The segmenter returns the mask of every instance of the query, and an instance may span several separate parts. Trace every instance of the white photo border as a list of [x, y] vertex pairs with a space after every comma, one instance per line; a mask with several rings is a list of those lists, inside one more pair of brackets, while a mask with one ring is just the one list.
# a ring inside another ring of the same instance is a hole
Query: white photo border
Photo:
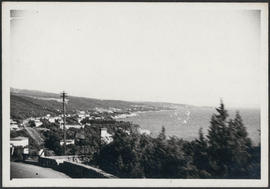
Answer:
[[[269, 158], [268, 151], [268, 127], [269, 123], [268, 118], [268, 37], [268, 3], [202, 3], [162, 2], [162, 6], [180, 6], [184, 9], [217, 9], [240, 10], [261, 10], [261, 59], [260, 66], [261, 76], [260, 85], [261, 89], [260, 93], [261, 105], [261, 179], [176, 179], [14, 179], [10, 180], [10, 159], [9, 150], [10, 131], [9, 127], [10, 117], [10, 64], [9, 65], [10, 59], [9, 43], [10, 37], [10, 24], [9, 15], [11, 9], [33, 10], [41, 8], [51, 8], [75, 6], [94, 6], [111, 5], [115, 2], [2, 2], [2, 87], [2, 152], [2, 177], [3, 187], [268, 187], [268, 156]], [[117, 5], [126, 6], [131, 6], [140, 4], [144, 6], [144, 2], [117, 2]], [[152, 4], [159, 3], [157, 2], [147, 2], [148, 6]]]

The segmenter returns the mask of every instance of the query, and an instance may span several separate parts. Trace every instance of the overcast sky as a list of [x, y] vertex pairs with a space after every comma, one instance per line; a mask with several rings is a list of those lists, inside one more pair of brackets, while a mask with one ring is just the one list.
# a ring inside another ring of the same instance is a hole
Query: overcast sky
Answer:
[[104, 99], [113, 99], [137, 101], [162, 101], [207, 106], [217, 106], [221, 97], [226, 105], [232, 107], [259, 107], [259, 101], [260, 11], [252, 10], [226, 10], [184, 9], [176, 4], [136, 4], [132, 6], [117, 4], [105, 4], [99, 3], [82, 7], [76, 6], [71, 7], [35, 9], [31, 14], [21, 19], [11, 21], [12, 60], [11, 67], [11, 86], [17, 88], [32, 89], [58, 93], [63, 90], [74, 96], [81, 96]]

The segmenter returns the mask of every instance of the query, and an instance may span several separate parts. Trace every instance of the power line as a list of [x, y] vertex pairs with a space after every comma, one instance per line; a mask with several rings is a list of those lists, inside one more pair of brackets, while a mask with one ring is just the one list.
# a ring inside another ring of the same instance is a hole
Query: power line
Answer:
[[66, 153], [66, 105], [65, 107], [66, 102], [66, 98], [68, 97], [66, 92], [63, 91], [60, 95], [60, 96], [62, 99], [63, 115], [63, 122], [64, 138], [64, 156]]

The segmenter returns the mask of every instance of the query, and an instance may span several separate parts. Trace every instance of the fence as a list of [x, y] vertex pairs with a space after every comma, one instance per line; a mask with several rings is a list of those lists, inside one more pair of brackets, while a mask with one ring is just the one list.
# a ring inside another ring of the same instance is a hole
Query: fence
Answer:
[[39, 157], [39, 165], [52, 168], [58, 171], [60, 171], [68, 175], [73, 178], [118, 178], [114, 176], [99, 169], [86, 165], [77, 162], [73, 162], [70, 160], [75, 160], [76, 158], [80, 158], [77, 156], [51, 156], [47, 157]]
[[86, 165], [78, 163], [64, 161], [63, 164], [60, 165], [62, 171], [73, 178], [118, 178], [113, 175], [107, 173], [99, 169]]

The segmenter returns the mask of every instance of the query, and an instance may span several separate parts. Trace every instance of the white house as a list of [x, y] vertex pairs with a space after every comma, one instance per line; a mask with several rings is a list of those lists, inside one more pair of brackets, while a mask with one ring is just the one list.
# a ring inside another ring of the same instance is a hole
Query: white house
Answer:
[[37, 127], [38, 127], [42, 125], [43, 124], [39, 119], [35, 119], [37, 120], [34, 120], [36, 128]]
[[10, 123], [10, 129], [13, 130], [18, 130], [19, 128], [19, 126], [17, 122], [12, 120], [11, 118]]
[[84, 118], [79, 118], [81, 117], [77, 118], [77, 122], [80, 123], [83, 119]]
[[17, 122], [11, 119], [10, 120], [10, 124], [17, 124]]
[[49, 118], [48, 121], [51, 123], [55, 123], [56, 119], [57, 118], [51, 117], [53, 118]]
[[113, 140], [112, 135], [107, 132], [107, 128], [101, 128], [101, 141], [102, 141], [107, 144], [111, 143]]
[[20, 146], [24, 148], [24, 149], [23, 153], [26, 154], [30, 153], [29, 152], [28, 146], [29, 144], [29, 139], [26, 137], [14, 137], [16, 138], [11, 138], [10, 141], [10, 145], [12, 148]]
[[151, 133], [149, 130], [145, 129], [138, 128], [138, 132], [141, 134], [150, 135]]
[[[74, 128], [78, 128], [76, 129], [84, 128], [84, 125], [78, 125], [80, 124], [76, 125], [68, 125], [64, 126], [67, 128], [65, 129]], [[61, 130], [62, 129], [64, 128], [62, 123], [60, 126]]]
[[[66, 145], [75, 144], [75, 140], [73, 139], [66, 139]], [[64, 140], [61, 140], [60, 143], [61, 146], [64, 145]]]
[[40, 157], [44, 157], [45, 156], [45, 152], [44, 149], [40, 149], [38, 153], [38, 154]]
[[78, 111], [78, 114], [77, 114], [79, 118], [83, 119], [87, 116], [86, 115], [85, 111]]
[[10, 127], [11, 130], [18, 130], [19, 128], [18, 124], [11, 124]]
[[83, 114], [82, 114], [78, 114], [78, 117], [82, 119], [83, 119], [87, 116]]

